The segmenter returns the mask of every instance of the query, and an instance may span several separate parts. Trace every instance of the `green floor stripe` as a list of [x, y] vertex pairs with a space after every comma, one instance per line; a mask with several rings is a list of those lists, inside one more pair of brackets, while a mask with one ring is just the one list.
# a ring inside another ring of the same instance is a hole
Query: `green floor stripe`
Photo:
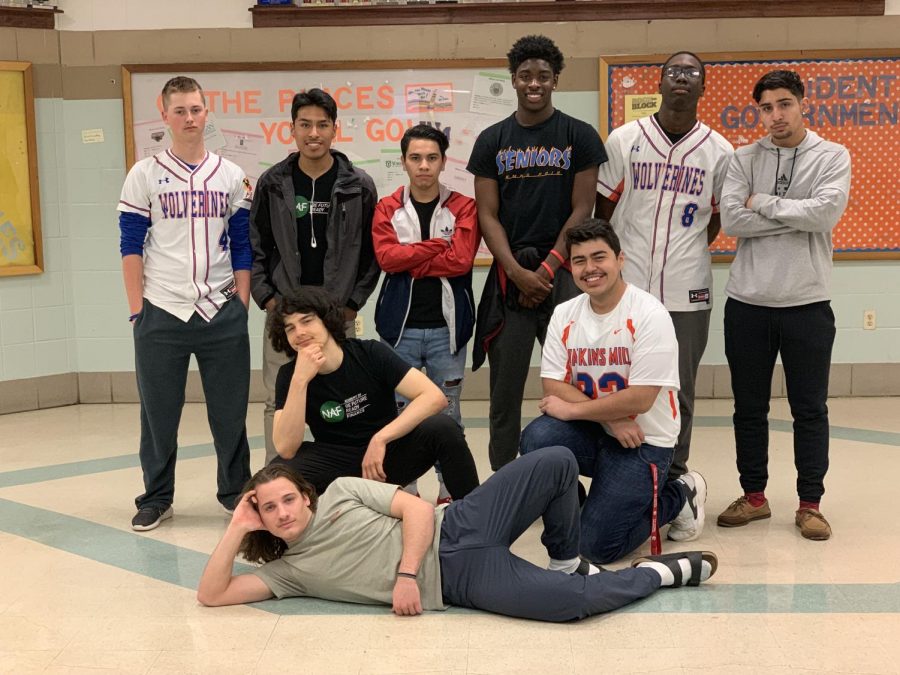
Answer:
[[[156, 540], [152, 534], [133, 533], [47, 510], [0, 499], [0, 530], [81, 557], [195, 591], [208, 555]], [[900, 613], [900, 584], [717, 584], [713, 582], [696, 589], [664, 590], [623, 610], [628, 612], [665, 613]], [[293, 599], [255, 603], [254, 608], [280, 615], [334, 615], [389, 614], [389, 608], [332, 602], [316, 599]], [[248, 564], [235, 563], [234, 570], [239, 573], [253, 569]], [[468, 611], [454, 608], [453, 613]]]
[[[112, 471], [140, 466], [137, 452], [129, 454], [4, 472], [0, 473], [0, 488]], [[900, 433], [879, 431], [847, 427], [831, 426], [830, 434], [833, 439], [900, 447]], [[179, 459], [194, 459], [214, 455], [212, 443], [206, 443], [178, 448]], [[694, 419], [694, 426], [714, 428], [731, 427], [731, 416], [699, 416]], [[773, 418], [770, 422], [770, 429], [774, 431], [790, 433], [792, 429], [792, 422]], [[487, 428], [489, 424], [488, 418], [464, 418], [466, 428]], [[264, 447], [264, 439], [260, 436], [249, 437], [251, 450]], [[535, 418], [525, 417], [522, 422], [525, 424]]]
[[[24, 469], [16, 470], [0, 473], [0, 488], [29, 484], [138, 467], [140, 466], [139, 455], [135, 452], [130, 454]], [[178, 448], [178, 459], [193, 459], [215, 455], [213, 443], [205, 443]], [[262, 435], [248, 438], [250, 449], [263, 448], [264, 442]]]

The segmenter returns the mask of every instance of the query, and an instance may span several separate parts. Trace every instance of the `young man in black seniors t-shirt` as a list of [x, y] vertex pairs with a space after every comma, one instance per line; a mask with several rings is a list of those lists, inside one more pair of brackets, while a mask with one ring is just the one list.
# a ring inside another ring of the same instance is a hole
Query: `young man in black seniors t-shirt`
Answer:
[[[375, 341], [346, 339], [341, 308], [324, 290], [309, 287], [282, 297], [270, 314], [268, 329], [274, 351], [297, 356], [282, 367], [277, 375], [273, 439], [279, 458], [273, 461], [287, 464], [304, 476], [321, 494], [336, 477], [353, 475], [403, 486], [424, 474], [437, 460], [441, 463], [446, 486], [455, 500], [463, 497], [478, 485], [477, 470], [461, 429], [450, 417], [437, 414], [448, 404], [445, 395], [424, 374], [410, 366], [385, 345]], [[410, 401], [398, 415], [395, 400], [398, 393]], [[315, 440], [303, 441], [307, 425]]]
[[565, 230], [591, 216], [599, 164], [607, 160], [599, 134], [589, 125], [554, 109], [551, 98], [564, 64], [562, 52], [545, 36], [526, 36], [517, 41], [507, 55], [519, 106], [512, 116], [487, 128], [476, 140], [467, 169], [475, 175], [475, 193], [482, 234], [495, 259], [479, 306], [472, 368], [480, 367], [486, 353], [490, 363], [490, 461], [495, 471], [516, 457], [521, 426], [521, 403], [535, 337], [542, 343], [555, 305], [578, 295], [566, 262]]

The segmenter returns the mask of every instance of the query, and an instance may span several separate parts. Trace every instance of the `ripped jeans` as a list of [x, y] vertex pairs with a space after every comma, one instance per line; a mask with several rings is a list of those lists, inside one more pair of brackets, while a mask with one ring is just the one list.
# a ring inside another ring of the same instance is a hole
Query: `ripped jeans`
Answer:
[[[465, 370], [466, 350], [461, 348], [455, 355], [450, 353], [450, 340], [449, 329], [445, 326], [440, 328], [405, 328], [399, 343], [392, 349], [412, 367], [419, 369], [424, 368], [429, 379], [440, 388], [447, 397], [449, 406], [443, 411], [463, 428], [460, 410], [460, 397]], [[409, 401], [397, 395], [398, 412], [402, 409]]]

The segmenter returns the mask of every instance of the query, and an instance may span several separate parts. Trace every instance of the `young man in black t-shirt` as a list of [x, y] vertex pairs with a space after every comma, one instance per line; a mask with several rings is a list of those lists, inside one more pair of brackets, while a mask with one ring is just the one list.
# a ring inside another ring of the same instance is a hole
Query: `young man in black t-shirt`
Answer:
[[[308, 287], [282, 297], [269, 315], [268, 332], [274, 351], [297, 356], [279, 369], [276, 384], [273, 439], [279, 460], [300, 473], [322, 493], [336, 477], [353, 475], [403, 486], [422, 475], [439, 460], [452, 498], [461, 499], [479, 484], [475, 464], [460, 427], [449, 417], [437, 414], [447, 406], [446, 396], [420, 371], [411, 367], [387, 346], [376, 341], [348, 339], [344, 336], [342, 308], [322, 289]], [[394, 401], [397, 393], [410, 401], [399, 415]], [[315, 440], [303, 441], [307, 425]]]
[[[376, 307], [375, 322], [378, 335], [414, 368], [424, 368], [427, 376], [443, 391], [449, 402], [445, 412], [461, 426], [460, 397], [466, 362], [465, 346], [472, 334], [475, 320], [472, 284], [472, 267], [481, 238], [474, 200], [442, 185], [438, 180], [445, 166], [449, 141], [442, 131], [420, 123], [408, 129], [401, 140], [402, 163], [411, 181], [377, 203], [372, 229], [375, 254], [380, 266], [386, 273]], [[449, 493], [439, 472], [439, 504], [449, 500]], [[400, 396], [398, 406], [401, 410], [408, 402]], [[415, 485], [408, 490], [415, 494]]]
[[[260, 307], [270, 312], [280, 296], [301, 287], [323, 287], [340, 302], [348, 330], [359, 310], [374, 290], [380, 271], [374, 257], [371, 238], [371, 223], [377, 198], [374, 182], [365, 172], [353, 166], [345, 155], [330, 148], [336, 134], [337, 105], [328, 93], [316, 88], [295, 95], [292, 104], [291, 129], [298, 151], [267, 170], [258, 181], [251, 209], [250, 226], [254, 255], [251, 283], [252, 297]], [[267, 463], [276, 456], [272, 438], [275, 378], [279, 368], [288, 359], [270, 348], [269, 340], [264, 340], [263, 359], [263, 377], [267, 398], [264, 415]]]
[[602, 143], [594, 128], [553, 108], [552, 95], [564, 64], [563, 54], [550, 39], [543, 36], [526, 36], [517, 41], [507, 55], [519, 106], [512, 116], [487, 128], [477, 139], [466, 170], [475, 175], [475, 190], [480, 226], [494, 260], [479, 307], [472, 369], [480, 367], [486, 353], [490, 363], [490, 461], [495, 471], [516, 457], [521, 426], [521, 403], [535, 337], [542, 343], [555, 305], [578, 294], [566, 262], [565, 230], [591, 216], [599, 164], [607, 161]]

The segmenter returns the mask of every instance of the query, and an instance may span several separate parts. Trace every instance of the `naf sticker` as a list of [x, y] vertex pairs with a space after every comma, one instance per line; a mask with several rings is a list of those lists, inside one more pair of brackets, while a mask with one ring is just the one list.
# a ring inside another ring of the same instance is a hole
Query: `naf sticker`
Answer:
[[689, 290], [689, 303], [710, 303], [710, 293], [709, 288], [703, 288], [705, 289]]
[[305, 218], [308, 215], [314, 216], [317, 215], [328, 215], [330, 211], [330, 201], [309, 201], [306, 197], [299, 195], [295, 195], [295, 217], [299, 219]]
[[304, 218], [309, 213], [310, 207], [310, 203], [308, 199], [299, 195], [295, 195], [295, 218]]
[[335, 423], [342, 422], [345, 418], [345, 411], [344, 407], [341, 403], [334, 401], [325, 401], [320, 407], [319, 414], [324, 421], [331, 423]]

